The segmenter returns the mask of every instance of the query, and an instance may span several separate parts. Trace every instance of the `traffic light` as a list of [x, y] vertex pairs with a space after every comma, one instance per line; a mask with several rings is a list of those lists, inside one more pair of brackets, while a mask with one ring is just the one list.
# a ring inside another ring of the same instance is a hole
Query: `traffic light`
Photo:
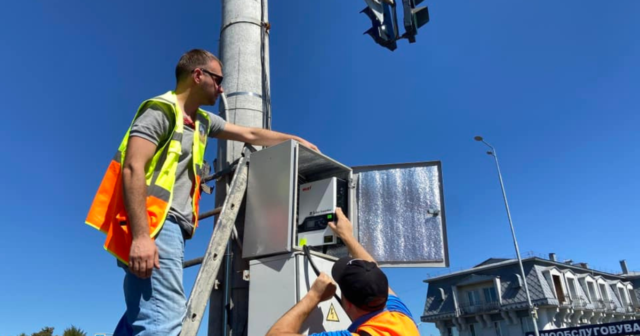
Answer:
[[402, 0], [403, 2], [404, 18], [405, 34], [402, 36], [408, 39], [410, 43], [414, 43], [416, 41], [415, 36], [418, 32], [418, 28], [419, 28], [429, 22], [429, 16], [428, 7], [420, 7], [416, 8], [416, 6], [424, 0]]
[[393, 51], [397, 48], [396, 40], [398, 39], [397, 15], [395, 6], [388, 3], [393, 1], [383, 0], [365, 0], [368, 7], [362, 10], [372, 21], [372, 27], [364, 33], [370, 35], [374, 40], [377, 43]]

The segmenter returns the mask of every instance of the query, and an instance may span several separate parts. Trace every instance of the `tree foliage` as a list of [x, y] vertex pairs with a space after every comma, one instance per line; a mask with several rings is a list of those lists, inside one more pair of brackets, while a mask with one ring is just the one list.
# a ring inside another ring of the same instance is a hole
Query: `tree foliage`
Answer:
[[63, 335], [64, 336], [87, 336], [87, 333], [81, 329], [76, 327], [72, 325], [72, 326], [64, 330]]
[[[62, 335], [63, 336], [87, 336], [87, 333], [83, 330], [72, 325], [71, 327], [65, 329]], [[31, 336], [53, 336], [54, 328], [52, 327], [44, 327], [38, 332], [32, 333]], [[24, 333], [22, 333], [17, 336], [28, 336], [28, 334]]]
[[34, 333], [33, 332], [31, 336], [53, 336], [54, 327], [43, 327], [41, 331]]

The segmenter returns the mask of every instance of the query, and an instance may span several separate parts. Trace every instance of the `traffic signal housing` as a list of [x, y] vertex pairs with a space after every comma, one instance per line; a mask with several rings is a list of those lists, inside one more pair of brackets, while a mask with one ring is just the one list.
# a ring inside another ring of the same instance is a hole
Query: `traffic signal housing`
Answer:
[[360, 12], [366, 14], [372, 22], [371, 28], [365, 32], [373, 38], [376, 43], [392, 51], [397, 48], [397, 40], [405, 38], [411, 43], [415, 43], [419, 28], [425, 25], [430, 20], [428, 6], [417, 7], [424, 0], [402, 0], [403, 12], [403, 20], [405, 32], [401, 37], [399, 33], [396, 6], [396, 0], [365, 0], [367, 7]]
[[397, 24], [397, 14], [394, 6], [385, 1], [379, 2], [375, 0], [365, 0], [368, 6], [360, 12], [364, 13], [368, 16], [372, 23], [372, 27], [364, 33], [370, 35], [376, 43], [393, 51], [397, 48], [398, 31]]
[[422, 0], [402, 0], [403, 4], [404, 18], [403, 18], [405, 30], [405, 34], [402, 36], [408, 39], [410, 43], [414, 43], [416, 41], [415, 37], [418, 33], [418, 29], [424, 25], [429, 22], [429, 14], [428, 7], [415, 7], [424, 1]]

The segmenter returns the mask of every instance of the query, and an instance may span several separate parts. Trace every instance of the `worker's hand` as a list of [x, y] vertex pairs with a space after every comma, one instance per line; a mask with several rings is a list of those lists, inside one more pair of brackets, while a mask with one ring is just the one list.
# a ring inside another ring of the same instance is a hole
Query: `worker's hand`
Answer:
[[310, 289], [308, 295], [312, 296], [316, 301], [320, 302], [328, 300], [335, 294], [336, 290], [336, 285], [328, 275], [322, 272], [321, 272], [317, 279], [315, 280]]
[[154, 240], [148, 236], [142, 236], [144, 237], [135, 238], [132, 242], [129, 261], [129, 268], [131, 272], [140, 278], [146, 279], [150, 277], [154, 266], [156, 269], [160, 269], [158, 250]]
[[353, 229], [352, 224], [347, 217], [343, 213], [341, 208], [336, 208], [336, 212], [337, 222], [328, 222], [328, 224], [335, 234], [339, 237], [344, 240], [346, 238], [353, 236]]
[[297, 141], [304, 146], [309, 148], [315, 151], [320, 152], [320, 150], [313, 144], [301, 138]]

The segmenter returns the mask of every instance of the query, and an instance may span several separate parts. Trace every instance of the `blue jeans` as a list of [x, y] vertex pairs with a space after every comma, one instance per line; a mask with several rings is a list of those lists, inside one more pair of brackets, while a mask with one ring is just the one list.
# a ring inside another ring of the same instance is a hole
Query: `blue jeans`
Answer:
[[152, 270], [152, 276], [147, 279], [142, 279], [130, 272], [127, 265], [118, 261], [118, 265], [125, 270], [124, 285], [124, 292], [127, 309], [115, 329], [114, 336], [126, 336], [135, 335], [139, 336], [156, 335], [178, 336], [181, 330], [182, 321], [186, 313], [186, 300], [183, 285], [184, 238], [180, 226], [168, 218], [155, 240], [159, 255], [160, 268]]

